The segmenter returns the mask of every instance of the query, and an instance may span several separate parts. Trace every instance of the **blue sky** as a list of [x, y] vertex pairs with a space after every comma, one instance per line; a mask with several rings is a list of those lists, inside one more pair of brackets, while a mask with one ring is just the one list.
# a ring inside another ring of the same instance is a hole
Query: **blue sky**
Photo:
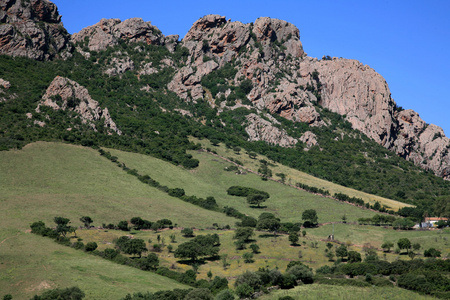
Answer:
[[325, 55], [355, 59], [373, 68], [384, 77], [389, 85], [393, 98], [402, 108], [416, 110], [425, 121], [442, 127], [448, 136], [450, 133], [450, 98], [447, 91], [450, 84], [450, 0], [409, 1], [397, 0], [358, 1], [346, 0], [312, 1], [290, 0], [269, 1], [265, 0], [195, 1], [160, 1], [138, 0], [119, 1], [115, 0], [53, 0], [59, 9], [64, 24], [69, 33], [75, 33], [86, 27], [96, 23], [102, 18], [117, 18], [124, 20], [133, 17], [140, 17], [158, 27], [165, 35], [179, 34], [181, 39], [197, 19], [208, 14], [220, 14], [234, 21], [249, 23], [263, 16], [286, 20], [299, 28], [304, 50], [310, 56], [320, 58]]

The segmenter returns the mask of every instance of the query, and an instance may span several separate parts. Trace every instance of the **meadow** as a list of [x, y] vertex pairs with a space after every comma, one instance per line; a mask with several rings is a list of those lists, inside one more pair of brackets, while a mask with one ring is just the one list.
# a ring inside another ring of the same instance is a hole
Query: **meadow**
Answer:
[[[251, 249], [236, 250], [233, 239], [234, 231], [211, 229], [213, 223], [234, 227], [237, 219], [184, 202], [157, 189], [144, 184], [92, 149], [59, 143], [38, 142], [27, 145], [23, 150], [0, 152], [0, 262], [0, 290], [3, 294], [11, 293], [15, 299], [27, 299], [49, 288], [79, 286], [87, 295], [87, 299], [120, 299], [128, 293], [187, 287], [167, 278], [110, 262], [92, 255], [60, 245], [51, 240], [29, 233], [29, 224], [41, 220], [54, 227], [53, 218], [59, 216], [70, 218], [72, 226], [81, 226], [80, 216], [89, 215], [94, 221], [94, 229], [76, 231], [77, 237], [85, 242], [97, 241], [100, 251], [113, 246], [114, 239], [126, 234], [143, 239], [151, 251], [159, 234], [165, 245], [158, 255], [162, 265], [182, 272], [192, 268], [190, 262], [175, 258], [166, 246], [171, 244], [174, 250], [182, 243], [188, 240], [179, 233], [182, 227], [193, 227], [196, 235], [217, 233], [222, 241], [219, 255], [227, 257], [225, 268], [223, 259], [207, 260], [199, 266], [197, 279], [208, 279], [207, 273], [227, 278], [232, 286], [234, 278], [246, 270], [256, 271], [260, 268], [277, 268], [284, 272], [289, 261], [300, 260], [314, 269], [331, 264], [325, 256], [326, 237], [333, 232], [337, 240], [348, 243], [352, 249], [362, 253], [362, 247], [367, 242], [378, 249], [383, 241], [394, 241], [406, 237], [421, 244], [423, 249], [433, 246], [442, 251], [445, 257], [450, 250], [448, 240], [450, 230], [428, 231], [396, 231], [379, 227], [351, 224], [359, 218], [373, 216], [375, 212], [309, 193], [272, 181], [262, 181], [260, 177], [252, 173], [238, 174], [224, 170], [230, 163], [206, 152], [190, 151], [193, 157], [200, 160], [199, 168], [187, 170], [149, 156], [108, 149], [130, 168], [136, 168], [141, 175], [147, 174], [169, 188], [183, 188], [187, 194], [201, 197], [214, 196], [219, 206], [231, 206], [246, 214], [256, 217], [263, 212], [272, 212], [284, 222], [301, 222], [301, 213], [307, 209], [316, 209], [320, 223], [339, 222], [345, 213], [348, 222], [324, 225], [313, 229], [305, 229], [307, 236], [301, 237], [297, 246], [290, 245], [287, 235], [274, 236], [266, 232], [255, 232], [252, 242], [260, 246], [260, 253], [254, 254], [254, 263], [245, 263], [242, 255]], [[172, 220], [177, 226], [173, 230], [125, 232], [98, 228], [101, 224], [117, 223], [137, 216], [153, 221], [164, 218]], [[228, 195], [226, 191], [232, 185], [248, 186], [268, 192], [271, 196], [260, 209], [250, 207], [243, 198]], [[324, 290], [319, 286], [309, 286], [274, 293], [275, 297], [282, 292], [298, 294], [296, 290], [307, 289], [312, 297], [320, 298]], [[391, 261], [397, 259], [410, 259], [405, 255], [378, 252], [379, 258]], [[340, 287], [326, 287], [325, 291], [330, 291], [347, 299], [347, 292]], [[375, 291], [362, 288], [357, 294], [366, 299]], [[251, 167], [252, 160], [241, 152], [245, 167]], [[176, 243], [171, 243], [170, 234], [176, 234]], [[379, 295], [390, 295], [390, 289], [384, 290]]]

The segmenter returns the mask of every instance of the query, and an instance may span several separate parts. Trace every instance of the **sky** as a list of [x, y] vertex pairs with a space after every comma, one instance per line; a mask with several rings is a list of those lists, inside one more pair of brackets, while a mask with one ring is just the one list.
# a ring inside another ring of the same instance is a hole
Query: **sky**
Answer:
[[138, 17], [158, 27], [164, 35], [178, 34], [182, 39], [195, 21], [207, 14], [219, 14], [232, 20], [247, 23], [253, 22], [260, 17], [269, 17], [285, 20], [299, 28], [304, 51], [310, 56], [320, 58], [325, 55], [355, 59], [373, 68], [385, 78], [390, 88], [392, 97], [398, 105], [406, 109], [413, 109], [428, 123], [437, 125], [443, 128], [447, 136], [450, 136], [450, 98], [447, 91], [450, 84], [450, 0], [376, 0], [371, 1], [351, 0], [309, 0], [284, 0], [270, 1], [266, 0], [178, 1], [130, 0], [126, 1], [110, 0], [52, 0], [58, 7], [65, 27], [71, 34], [96, 23], [102, 18], [117, 18], [123, 20], [134, 17]]

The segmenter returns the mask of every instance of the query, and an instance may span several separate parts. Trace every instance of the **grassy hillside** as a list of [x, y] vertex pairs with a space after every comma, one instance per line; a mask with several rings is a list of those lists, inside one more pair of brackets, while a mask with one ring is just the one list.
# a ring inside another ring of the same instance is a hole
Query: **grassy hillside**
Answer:
[[[381, 204], [394, 210], [398, 210], [399, 208], [412, 206], [412, 205], [360, 191], [347, 187], [342, 186], [313, 176], [295, 169], [290, 168], [281, 164], [270, 162], [276, 166], [271, 167], [274, 178], [280, 180], [281, 178], [275, 174], [284, 173], [286, 176], [285, 182], [293, 185], [297, 183], [302, 183], [314, 187], [326, 190], [332, 195], [336, 193], [341, 193], [349, 195], [351, 197], [361, 198], [366, 202], [373, 204], [377, 201], [381, 203]], [[226, 148], [222, 143], [218, 146], [213, 146], [208, 139], [205, 139], [190, 138], [193, 142], [201, 144], [204, 149], [209, 148], [217, 152], [220, 156], [230, 158], [236, 159], [242, 162], [246, 168], [257, 171], [260, 166], [259, 160], [262, 159], [270, 161], [266, 156], [259, 155], [254, 159], [250, 158], [244, 151], [237, 155], [232, 149]]]
[[[0, 291], [11, 294], [17, 299], [26, 299], [49, 288], [64, 287], [76, 285], [86, 292], [88, 299], [118, 299], [126, 294], [141, 291], [154, 291], [167, 288], [184, 288], [180, 284], [154, 274], [115, 264], [97, 257], [59, 245], [48, 239], [36, 236], [26, 232], [33, 221], [42, 220], [51, 226], [53, 217], [62, 216], [70, 218], [74, 226], [81, 226], [79, 219], [82, 215], [90, 215], [94, 220], [94, 226], [128, 219], [137, 216], [151, 220], [167, 218], [181, 226], [203, 228], [208, 227], [215, 223], [234, 226], [236, 219], [189, 204], [144, 184], [92, 149], [65, 144], [40, 142], [31, 144], [18, 151], [0, 152], [0, 201], [3, 208], [0, 213]], [[127, 165], [171, 188], [185, 188], [186, 194], [201, 197], [214, 196], [220, 206], [228, 205], [254, 217], [265, 211], [274, 213], [285, 222], [300, 222], [302, 212], [306, 209], [317, 209], [319, 222], [340, 221], [344, 213], [350, 222], [362, 217], [371, 217], [374, 212], [302, 191], [271, 181], [262, 181], [260, 177], [250, 173], [239, 175], [224, 170], [230, 163], [205, 152], [190, 151], [194, 158], [200, 161], [199, 167], [193, 170], [187, 170], [149, 156], [115, 150], [109, 151]], [[251, 250], [235, 250], [233, 231], [197, 230], [196, 234], [218, 233], [222, 242], [220, 255], [226, 254], [230, 265], [224, 269], [222, 260], [212, 260], [200, 265], [198, 278], [207, 280], [207, 272], [211, 271], [216, 276], [227, 277], [231, 284], [238, 275], [246, 270], [255, 271], [262, 267], [285, 269], [289, 261], [298, 260], [300, 251], [303, 262], [315, 269], [329, 263], [324, 253], [327, 243], [323, 241], [334, 230], [330, 224], [314, 229], [306, 229], [307, 236], [301, 238], [298, 246], [291, 246], [286, 235], [275, 237], [258, 231], [253, 240], [261, 247], [261, 252], [254, 255], [255, 263], [244, 264], [243, 253]], [[383, 241], [396, 242], [399, 238], [408, 237], [414, 243], [419, 242], [423, 248], [434, 247], [442, 251], [444, 257], [450, 250], [448, 238], [449, 231], [395, 231], [378, 227], [343, 224], [335, 224], [334, 229], [336, 239], [348, 243], [351, 249], [362, 253], [362, 245], [368, 243], [379, 248]], [[226, 190], [230, 185], [241, 185], [255, 188], [268, 192], [271, 196], [262, 209], [250, 208], [244, 198], [227, 195]], [[120, 231], [88, 230], [78, 230], [77, 234], [84, 242], [97, 241], [100, 250], [110, 246], [113, 238], [126, 234]], [[156, 242], [158, 233], [169, 245], [171, 234], [175, 233], [177, 242], [173, 244], [174, 249], [187, 240], [178, 230], [157, 232], [145, 231], [131, 232], [138, 238], [145, 239], [148, 249]], [[192, 266], [175, 258], [165, 246], [159, 255], [162, 266], [174, 267], [180, 271], [188, 270]], [[390, 295], [395, 292], [388, 289], [377, 290], [361, 289], [355, 295], [369, 299], [373, 294]], [[305, 287], [315, 299], [324, 295], [321, 285], [312, 287]], [[345, 298], [349, 298], [347, 289], [338, 287], [326, 288]], [[390, 261], [398, 259], [398, 255], [389, 252], [384, 258]], [[245, 165], [252, 166], [246, 154], [240, 154]], [[299, 288], [291, 292], [295, 298]], [[225, 156], [234, 154], [224, 152]]]
[[396, 300], [413, 299], [417, 300], [436, 299], [435, 297], [420, 295], [413, 292], [401, 289], [389, 287], [373, 287], [369, 288], [341, 286], [323, 285], [305, 285], [303, 286], [299, 286], [291, 290], [279, 290], [274, 292], [269, 295], [265, 295], [260, 298], [262, 300], [277, 299], [285, 296], [289, 296], [296, 300], [317, 300], [328, 299], [332, 300], [336, 299], [355, 300], [367, 299], [376, 300], [382, 300], [387, 299]]
[[[171, 279], [148, 272], [113, 263], [98, 257], [60, 245], [49, 239], [20, 231], [16, 233], [0, 239], [0, 296], [11, 294], [14, 299], [29, 299], [36, 294], [40, 294], [46, 290], [52, 288], [77, 286], [85, 292], [87, 299], [121, 299], [128, 293], [139, 291], [154, 291], [177, 288], [189, 288]], [[5, 218], [1, 216], [3, 226]], [[6, 234], [2, 231], [2, 237]]]
[[8, 292], [19, 299], [26, 299], [46, 288], [64, 287], [77, 285], [90, 295], [89, 299], [117, 299], [129, 292], [181, 287], [183, 286], [165, 278], [108, 262], [56, 244], [50, 240], [25, 233], [31, 223], [40, 220], [51, 226], [54, 216], [63, 216], [71, 219], [74, 226], [82, 225], [79, 219], [84, 214], [92, 217], [96, 226], [106, 223], [129, 219], [137, 215], [152, 220], [169, 218], [174, 222], [184, 226], [202, 227], [216, 222], [224, 224], [234, 224], [235, 220], [222, 214], [205, 210], [177, 199], [141, 183], [133, 176], [127, 174], [102, 157], [94, 150], [82, 147], [64, 144], [39, 142], [31, 144], [19, 151], [0, 152], [0, 202], [2, 207], [0, 213], [0, 290], [3, 294]]
[[[235, 207], [240, 211], [256, 218], [264, 211], [273, 213], [279, 217], [285, 222], [301, 222], [301, 214], [305, 209], [316, 209], [321, 223], [340, 220], [344, 213], [350, 221], [355, 221], [362, 217], [373, 216], [374, 212], [299, 190], [271, 181], [262, 181], [260, 177], [254, 174], [237, 175], [233, 172], [228, 172], [223, 169], [232, 164], [205, 152], [191, 151], [192, 156], [200, 161], [199, 167], [193, 170], [185, 170], [162, 161], [151, 157], [112, 149], [107, 149], [130, 168], [135, 168], [142, 174], [147, 174], [162, 184], [172, 188], [183, 188], [188, 195], [194, 195], [202, 197], [214, 196], [219, 205]], [[268, 192], [271, 197], [263, 204], [267, 207], [260, 209], [250, 208], [244, 197], [235, 197], [227, 194], [227, 189], [234, 185], [238, 185], [251, 187]]]

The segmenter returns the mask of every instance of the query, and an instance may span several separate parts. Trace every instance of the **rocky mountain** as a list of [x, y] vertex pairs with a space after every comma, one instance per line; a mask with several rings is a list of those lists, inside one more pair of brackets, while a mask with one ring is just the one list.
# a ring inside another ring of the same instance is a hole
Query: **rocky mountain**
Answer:
[[70, 37], [62, 23], [56, 5], [46, 0], [5, 0], [0, 2], [0, 54], [4, 54], [14, 56], [23, 56], [38, 60], [46, 60], [58, 57], [67, 57], [71, 52]]
[[[67, 57], [73, 48], [87, 59], [97, 59], [91, 55], [116, 47], [121, 43], [136, 45], [126, 51], [113, 51], [108, 59], [96, 62], [109, 77], [121, 76], [127, 72], [134, 72], [138, 78], [172, 69], [173, 73], [167, 85], [168, 90], [174, 93], [187, 105], [193, 105], [205, 101], [213, 108], [217, 109], [217, 117], [222, 124], [221, 113], [242, 108], [253, 110], [242, 123], [250, 141], [261, 141], [286, 147], [293, 147], [299, 142], [305, 144], [305, 150], [320, 145], [312, 132], [306, 132], [301, 136], [290, 136], [271, 115], [277, 115], [294, 122], [316, 127], [331, 126], [331, 121], [324, 116], [323, 109], [340, 114], [355, 128], [377, 143], [419, 166], [433, 171], [437, 175], [450, 180], [450, 141], [438, 126], [426, 124], [415, 111], [399, 109], [391, 97], [388, 85], [382, 76], [366, 65], [351, 59], [325, 57], [321, 59], [308, 57], [301, 42], [299, 29], [285, 21], [263, 17], [250, 24], [232, 22], [221, 15], [208, 15], [196, 21], [181, 42], [178, 36], [164, 36], [158, 28], [138, 18], [123, 21], [116, 19], [103, 19], [98, 23], [70, 36], [66, 33], [55, 5], [45, 0], [17, 1], [2, 1], [0, 15], [0, 53], [16, 56], [25, 56], [39, 60]], [[171, 54], [181, 47], [187, 57], [180, 63], [171, 58], [166, 58], [157, 64], [148, 60], [148, 55], [141, 60], [133, 59], [134, 53], [145, 51], [138, 44], [165, 46]], [[219, 80], [217, 74], [228, 69], [225, 80]], [[152, 91], [151, 85], [140, 85], [141, 90]], [[173, 111], [181, 111], [181, 105]], [[117, 132], [111, 122], [110, 128]]]

